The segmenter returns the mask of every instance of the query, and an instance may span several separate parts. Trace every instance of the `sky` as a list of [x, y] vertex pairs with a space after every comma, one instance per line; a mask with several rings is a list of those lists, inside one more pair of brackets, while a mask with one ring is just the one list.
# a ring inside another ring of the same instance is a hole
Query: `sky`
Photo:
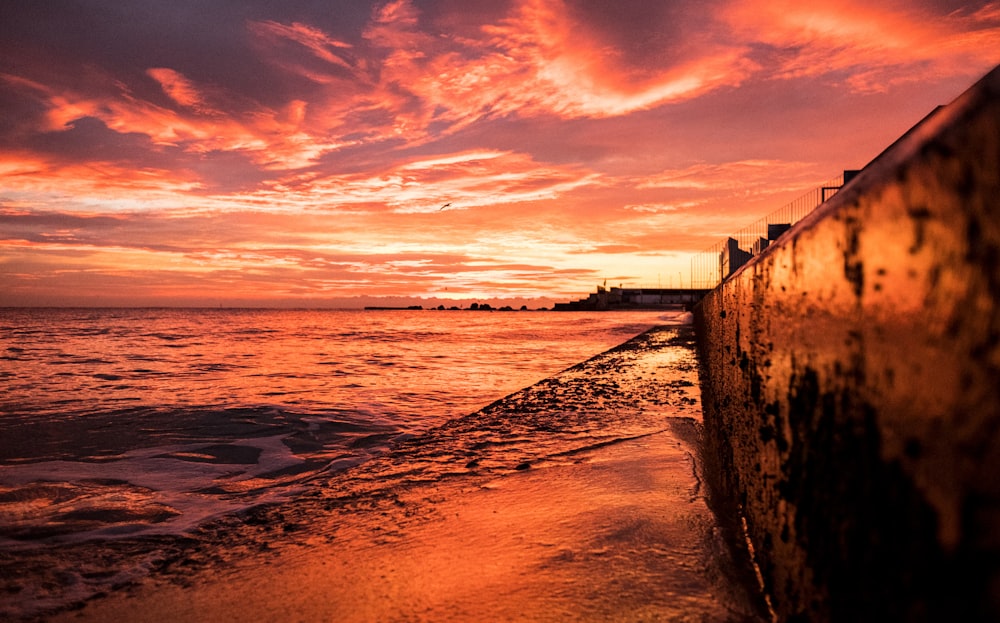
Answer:
[[5, 0], [0, 6], [0, 305], [174, 305], [355, 306], [363, 304], [456, 301], [552, 302], [579, 299], [600, 284], [673, 287], [689, 285], [692, 256], [848, 169], [860, 168], [936, 106], [950, 102], [1000, 62], [1000, 2], [824, 0], [615, 0], [212, 0]]

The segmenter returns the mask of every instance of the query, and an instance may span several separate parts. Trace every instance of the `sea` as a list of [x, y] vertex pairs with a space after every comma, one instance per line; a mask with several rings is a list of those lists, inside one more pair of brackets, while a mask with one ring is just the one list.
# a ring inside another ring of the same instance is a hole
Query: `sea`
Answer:
[[[286, 502], [306, 493], [317, 476], [351, 470], [403, 443], [622, 343], [656, 325], [677, 320], [677, 313], [660, 311], [602, 312], [379, 310], [167, 309], [44, 309], [0, 308], [0, 560], [10, 564], [41, 551], [86, 543], [180, 537], [209, 522], [270, 502]], [[50, 608], [86, 593], [50, 590], [43, 604], [27, 590], [12, 602]]]
[[[63, 540], [184, 530], [218, 514], [290, 494], [296, 482], [320, 470], [338, 470], [354, 466], [397, 442], [481, 407], [626, 340], [656, 324], [662, 312], [604, 313], [542, 312], [163, 309], [5, 309], [0, 316], [0, 545], [53, 537]], [[261, 486], [261, 474], [285, 473]]]

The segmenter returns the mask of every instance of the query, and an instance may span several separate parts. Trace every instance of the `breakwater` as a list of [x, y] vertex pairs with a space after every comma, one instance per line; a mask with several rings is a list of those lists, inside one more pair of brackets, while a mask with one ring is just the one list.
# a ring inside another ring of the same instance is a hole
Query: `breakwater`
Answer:
[[839, 621], [876, 620], [997, 620], [1000, 616], [1000, 441], [1000, 117], [1000, 67], [947, 106], [938, 109], [879, 156], [838, 193], [704, 298], [695, 309], [702, 368], [706, 460], [719, 511], [744, 518], [764, 585], [779, 620]]

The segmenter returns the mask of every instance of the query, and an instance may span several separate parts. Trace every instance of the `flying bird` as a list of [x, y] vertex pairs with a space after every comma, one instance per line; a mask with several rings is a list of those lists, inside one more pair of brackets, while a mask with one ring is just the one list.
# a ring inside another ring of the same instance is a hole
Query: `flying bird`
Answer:
[[441, 208], [439, 208], [439, 211], [443, 210], [446, 208], [451, 206], [452, 205], [451, 202], [450, 202], [441, 206]]

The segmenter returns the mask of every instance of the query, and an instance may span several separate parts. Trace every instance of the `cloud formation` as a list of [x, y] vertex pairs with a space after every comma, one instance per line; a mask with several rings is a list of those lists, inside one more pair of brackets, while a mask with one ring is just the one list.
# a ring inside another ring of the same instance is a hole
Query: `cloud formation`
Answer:
[[648, 284], [687, 269], [688, 256], [847, 168], [859, 167], [937, 104], [945, 103], [1000, 61], [1000, 3], [831, 1], [818, 4], [749, 0], [663, 3], [548, 0], [455, 3], [442, 0], [336, 1], [319, 11], [257, 0], [238, 3], [132, 3], [10, 0], [0, 10], [6, 33], [0, 44], [0, 269], [5, 285], [0, 304], [101, 302], [126, 289], [142, 304], [222, 299], [284, 302], [334, 300], [357, 295], [467, 297], [575, 297], [606, 277]]

